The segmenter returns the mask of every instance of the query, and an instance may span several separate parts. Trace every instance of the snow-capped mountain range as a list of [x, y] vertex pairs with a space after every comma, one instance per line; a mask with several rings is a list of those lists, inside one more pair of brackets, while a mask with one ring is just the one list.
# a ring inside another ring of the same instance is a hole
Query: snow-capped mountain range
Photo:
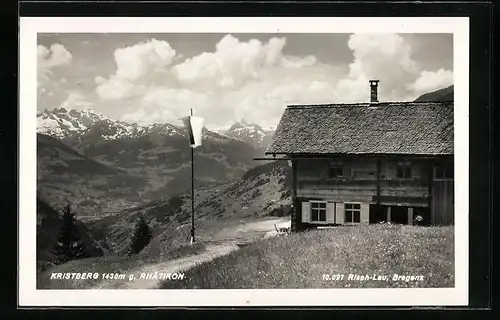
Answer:
[[242, 141], [250, 144], [259, 149], [265, 149], [269, 143], [274, 133], [274, 128], [263, 128], [256, 124], [247, 123], [246, 121], [240, 120], [229, 127], [229, 129], [218, 131], [222, 134], [233, 139]]
[[184, 134], [183, 129], [170, 124], [154, 124], [147, 126], [142, 126], [114, 120], [90, 109], [80, 110], [67, 110], [63, 108], [56, 108], [52, 110], [47, 110], [37, 115], [37, 132], [46, 135], [63, 140], [67, 139], [98, 136], [105, 140], [111, 140], [133, 138], [137, 138], [152, 133], [167, 135]]
[[[150, 134], [157, 134], [166, 136], [185, 135], [186, 133], [185, 128], [166, 123], [143, 126], [134, 123], [130, 124], [122, 121], [117, 121], [90, 109], [80, 110], [73, 109], [69, 111], [63, 108], [56, 108], [52, 110], [47, 110], [37, 115], [37, 132], [62, 140], [71, 140], [76, 139], [81, 142], [98, 138], [104, 140], [134, 139]], [[265, 129], [255, 124], [250, 124], [242, 120], [235, 123], [228, 129], [222, 130], [213, 130], [203, 129], [203, 134], [204, 138], [220, 140], [231, 139], [241, 141], [249, 144], [259, 149], [266, 149], [274, 131], [270, 128]]]

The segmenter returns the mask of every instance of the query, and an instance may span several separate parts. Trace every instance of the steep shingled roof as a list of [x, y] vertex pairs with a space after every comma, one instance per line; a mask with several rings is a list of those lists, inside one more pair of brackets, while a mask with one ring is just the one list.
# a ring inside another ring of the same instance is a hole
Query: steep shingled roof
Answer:
[[454, 102], [429, 102], [423, 103], [408, 102], [372, 103], [353, 104], [309, 105], [288, 106], [284, 112], [271, 143], [265, 154], [394, 154], [417, 155], [450, 155], [454, 153], [453, 114]]

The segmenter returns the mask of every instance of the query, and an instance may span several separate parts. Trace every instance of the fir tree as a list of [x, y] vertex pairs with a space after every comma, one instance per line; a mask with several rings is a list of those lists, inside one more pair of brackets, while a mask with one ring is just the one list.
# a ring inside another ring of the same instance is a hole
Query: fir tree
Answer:
[[152, 237], [152, 233], [149, 226], [145, 220], [143, 215], [141, 214], [138, 218], [135, 224], [135, 228], [132, 237], [131, 243], [128, 252], [129, 255], [138, 254], [142, 249], [148, 245]]
[[85, 247], [80, 237], [80, 233], [76, 224], [76, 215], [71, 210], [70, 204], [69, 203], [64, 207], [62, 216], [60, 219], [60, 225], [59, 229], [58, 240], [52, 251], [56, 258], [55, 264], [61, 264], [73, 260], [84, 258], [88, 256], [86, 252]]

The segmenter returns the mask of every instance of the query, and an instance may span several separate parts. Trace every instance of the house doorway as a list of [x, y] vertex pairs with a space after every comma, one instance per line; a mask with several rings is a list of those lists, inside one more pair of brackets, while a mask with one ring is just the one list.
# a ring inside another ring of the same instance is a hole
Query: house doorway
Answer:
[[391, 206], [390, 222], [394, 224], [407, 224], [409, 223], [408, 218], [408, 207], [402, 206]]
[[374, 224], [384, 222], [388, 221], [387, 220], [386, 208], [383, 206], [374, 204], [370, 204], [369, 213], [370, 211], [369, 218], [369, 222], [370, 224]]
[[413, 210], [413, 225], [423, 226], [427, 226], [431, 224], [430, 209], [427, 207], [414, 207]]

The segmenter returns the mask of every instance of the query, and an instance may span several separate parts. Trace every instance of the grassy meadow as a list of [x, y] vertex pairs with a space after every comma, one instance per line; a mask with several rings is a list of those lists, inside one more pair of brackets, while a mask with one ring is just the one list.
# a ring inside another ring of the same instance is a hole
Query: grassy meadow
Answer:
[[[262, 240], [229, 254], [201, 264], [186, 271], [186, 279], [182, 281], [163, 281], [161, 288], [166, 289], [177, 288], [194, 289], [295, 288], [321, 288], [340, 287], [344, 288], [405, 287], [454, 287], [454, 236], [453, 227], [423, 227], [381, 224], [355, 227], [340, 227], [299, 233], [281, 237]], [[359, 280], [348, 279], [349, 274], [363, 276], [388, 276], [383, 280]], [[405, 281], [404, 279], [392, 280], [395, 274], [405, 276], [423, 276], [423, 280]], [[324, 274], [333, 275], [345, 275], [341, 280], [324, 279]]]

